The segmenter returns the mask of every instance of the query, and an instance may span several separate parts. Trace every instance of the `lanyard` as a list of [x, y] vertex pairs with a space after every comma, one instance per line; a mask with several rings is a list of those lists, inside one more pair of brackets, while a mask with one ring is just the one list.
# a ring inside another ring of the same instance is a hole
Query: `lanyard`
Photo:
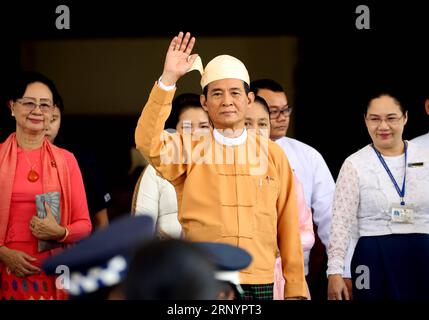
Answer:
[[372, 147], [379, 159], [389, 176], [394, 185], [395, 188], [401, 200], [401, 205], [405, 205], [404, 199], [405, 193], [406, 170], [407, 164], [407, 144], [408, 143], [404, 142], [404, 148], [405, 162], [404, 175], [402, 187], [402, 191], [399, 187], [389, 168], [380, 152], [375, 148], [373, 144], [371, 144]]

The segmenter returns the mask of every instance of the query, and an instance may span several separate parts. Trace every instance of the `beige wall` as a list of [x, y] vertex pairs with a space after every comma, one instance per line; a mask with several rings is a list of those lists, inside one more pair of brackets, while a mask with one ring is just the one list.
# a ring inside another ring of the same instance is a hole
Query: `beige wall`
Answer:
[[[101, 39], [79, 40], [58, 40], [27, 42], [23, 44], [21, 57], [22, 65], [25, 69], [35, 69], [51, 77], [56, 83], [67, 105], [67, 113], [114, 114], [133, 114], [137, 112], [136, 105], [144, 101], [154, 81], [160, 76], [169, 39], [159, 38], [143, 38], [141, 39]], [[200, 54], [204, 65], [215, 56], [221, 54], [231, 54], [242, 60], [248, 67], [251, 79], [266, 77], [274, 78], [287, 88], [291, 100], [293, 101], [293, 73], [297, 57], [297, 42], [295, 37], [277, 36], [279, 37], [210, 37], [198, 38], [194, 51]], [[179, 93], [187, 91], [200, 92], [198, 72], [193, 72], [183, 78], [179, 83]]]
[[[22, 43], [21, 62], [23, 68], [40, 71], [53, 79], [64, 99], [67, 114], [116, 115], [132, 115], [140, 113], [140, 106], [144, 103], [155, 80], [161, 75], [166, 49], [170, 40], [166, 38], [110, 38], [106, 39], [85, 39], [34, 41]], [[251, 80], [266, 77], [279, 81], [287, 90], [291, 106], [294, 101], [294, 91], [293, 74], [297, 59], [297, 41], [295, 37], [283, 36], [274, 36], [270, 37], [198, 37], [194, 51], [202, 57], [204, 65], [218, 54], [230, 54], [242, 60], [248, 68]], [[189, 92], [201, 92], [198, 72], [194, 71], [183, 78], [178, 85], [178, 93]]]

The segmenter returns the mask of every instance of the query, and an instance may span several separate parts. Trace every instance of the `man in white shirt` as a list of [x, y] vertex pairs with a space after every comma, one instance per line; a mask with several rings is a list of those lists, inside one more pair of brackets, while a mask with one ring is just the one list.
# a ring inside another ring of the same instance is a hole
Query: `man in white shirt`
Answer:
[[[282, 147], [288, 158], [292, 168], [299, 180], [303, 184], [306, 203], [312, 210], [314, 223], [317, 225], [317, 233], [321, 241], [324, 245], [326, 250], [328, 248], [331, 217], [331, 208], [335, 187], [335, 183], [327, 165], [320, 153], [315, 149], [310, 146], [299, 141], [285, 136], [287, 132], [292, 109], [288, 104], [286, 93], [280, 84], [270, 79], [262, 79], [251, 82], [251, 91], [265, 99], [270, 109], [270, 121], [271, 125], [270, 138]], [[308, 267], [310, 255], [310, 251], [304, 251], [305, 272], [307, 276], [309, 271]], [[351, 278], [350, 274], [349, 265], [346, 264], [344, 275], [345, 278]], [[312, 297], [317, 299], [317, 294], [312, 293], [311, 282], [307, 279]], [[350, 252], [348, 258], [350, 261], [352, 252]], [[325, 292], [322, 288], [321, 292]]]
[[[412, 140], [410, 140], [422, 146], [429, 148], [429, 132], [425, 134], [417, 137]], [[425, 109], [427, 114], [429, 115], [429, 98], [426, 98], [425, 103]]]

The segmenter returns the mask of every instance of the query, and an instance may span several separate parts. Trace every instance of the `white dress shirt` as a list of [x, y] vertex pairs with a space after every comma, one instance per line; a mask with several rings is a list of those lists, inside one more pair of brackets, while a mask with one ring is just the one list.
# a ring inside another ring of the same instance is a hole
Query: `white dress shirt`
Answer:
[[141, 179], [138, 191], [136, 203], [136, 215], [141, 215], [145, 214], [151, 216], [155, 221], [157, 232], [164, 237], [171, 238], [180, 238], [181, 234], [181, 226], [178, 220], [177, 196], [173, 185], [169, 182], [156, 174], [156, 170], [150, 165], [148, 165], [145, 170]]
[[[295, 139], [287, 137], [283, 137], [275, 141], [283, 149], [295, 174], [303, 185], [306, 203], [312, 210], [313, 214], [313, 220], [318, 228], [317, 232], [319, 237], [327, 250], [328, 249], [331, 218], [331, 209], [335, 187], [335, 183], [328, 167], [322, 156], [317, 150], [310, 146]], [[350, 277], [349, 265], [354, 251], [350, 251], [347, 258], [349, 262], [345, 264], [344, 277]], [[308, 270], [310, 250], [305, 250], [304, 255], [305, 269]]]
[[429, 133], [422, 135], [415, 138], [411, 140], [411, 141], [420, 145], [426, 148], [429, 148]]

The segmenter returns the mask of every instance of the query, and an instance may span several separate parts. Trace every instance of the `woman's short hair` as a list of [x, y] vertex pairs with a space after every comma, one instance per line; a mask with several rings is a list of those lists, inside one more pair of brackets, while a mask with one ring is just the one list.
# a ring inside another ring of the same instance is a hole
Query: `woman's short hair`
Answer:
[[255, 98], [254, 103], [258, 103], [263, 106], [264, 111], [266, 111], [269, 116], [270, 110], [269, 112], [269, 107], [265, 99], [260, 96], [256, 95]]
[[203, 110], [201, 105], [200, 98], [199, 94], [189, 93], [184, 93], [179, 95], [173, 100], [172, 107], [172, 111], [170, 115], [165, 124], [165, 128], [170, 128], [175, 129], [178, 122], [181, 114], [185, 111], [191, 108], [200, 108]]
[[15, 75], [9, 83], [7, 95], [7, 100], [11, 100], [15, 101], [20, 98], [22, 98], [28, 85], [33, 83], [38, 82], [45, 84], [50, 90], [52, 94], [53, 98], [53, 102], [60, 110], [62, 113], [64, 108], [63, 101], [53, 81], [44, 75], [40, 73], [32, 71], [25, 71], [19, 73]]

